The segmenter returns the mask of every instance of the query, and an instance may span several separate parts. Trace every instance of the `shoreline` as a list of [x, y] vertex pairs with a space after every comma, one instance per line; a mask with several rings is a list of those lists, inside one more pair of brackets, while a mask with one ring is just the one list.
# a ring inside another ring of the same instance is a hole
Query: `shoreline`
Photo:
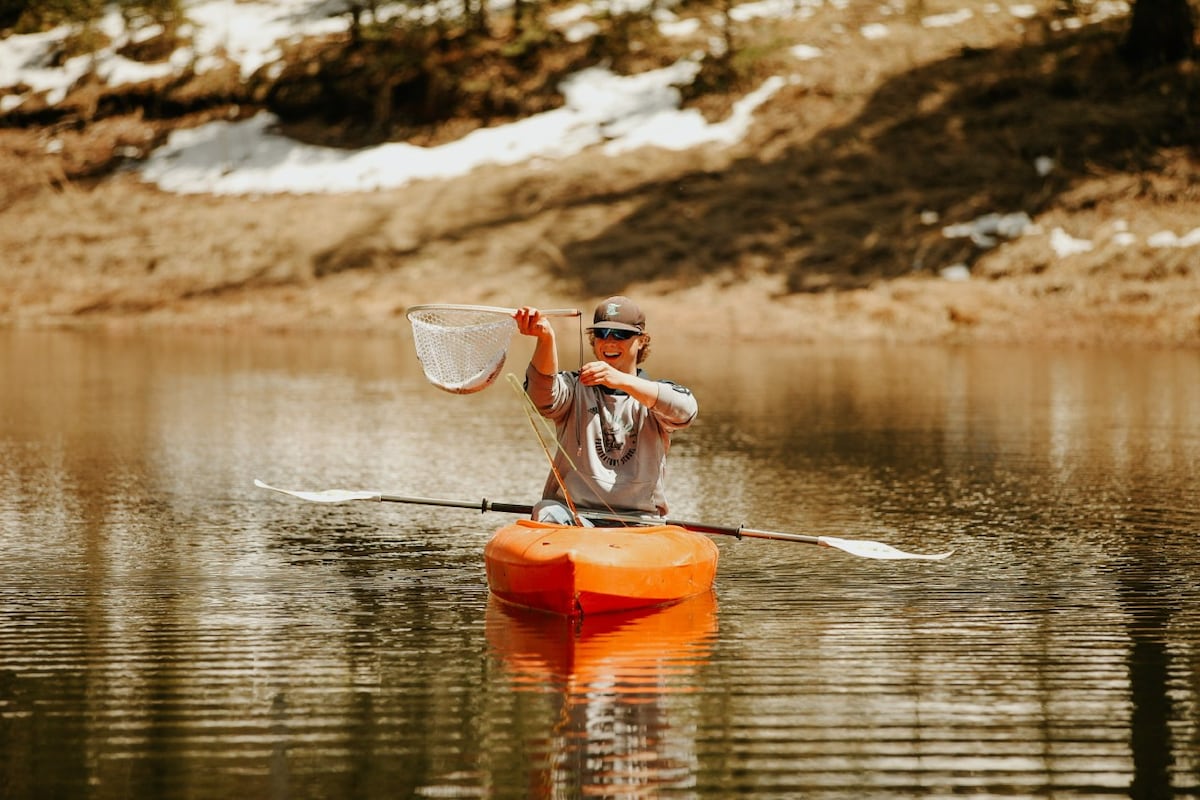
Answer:
[[[781, 295], [771, 290], [771, 278], [715, 287], [702, 285], [664, 291], [658, 287], [626, 287], [619, 291], [636, 298], [647, 312], [650, 333], [666, 331], [670, 337], [699, 344], [732, 338], [751, 344], [1009, 346], [1089, 348], [1200, 349], [1200, 288], [1185, 280], [1161, 285], [1154, 296], [1131, 308], [1112, 287], [1048, 287], [1041, 282], [953, 282], [931, 278], [898, 278], [869, 288], [799, 295]], [[403, 306], [363, 303], [370, 287], [341, 287], [333, 293], [318, 283], [309, 286], [238, 290], [225, 295], [193, 299], [164, 298], [159, 307], [141, 310], [99, 308], [82, 314], [24, 313], [19, 309], [0, 315], [0, 329], [10, 331], [72, 331], [104, 335], [155, 334], [310, 336], [405, 338], [412, 336], [402, 308], [419, 303], [448, 302], [512, 307], [530, 302], [547, 307], [579, 307], [585, 314], [599, 298], [583, 298], [548, 289], [504, 296], [438, 292], [437, 296], [415, 296]]]

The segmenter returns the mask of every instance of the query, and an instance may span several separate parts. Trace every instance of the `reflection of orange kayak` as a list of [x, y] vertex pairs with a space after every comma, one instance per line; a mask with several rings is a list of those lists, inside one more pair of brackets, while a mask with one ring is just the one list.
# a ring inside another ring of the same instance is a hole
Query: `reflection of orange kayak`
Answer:
[[586, 693], [588, 687], [601, 686], [632, 701], [648, 691], [658, 695], [670, 689], [665, 679], [674, 674], [688, 674], [707, 660], [717, 628], [716, 600], [710, 591], [665, 608], [587, 616], [575, 623], [492, 600], [489, 604], [485, 620], [485, 634], [490, 647], [511, 670], [516, 685], [543, 691], [549, 686], [569, 686]]
[[513, 731], [536, 759], [529, 764], [526, 795], [539, 798], [578, 797], [657, 797], [672, 789], [694, 794], [694, 777], [700, 765], [696, 756], [695, 719], [704, 698], [697, 693], [697, 673], [708, 660], [716, 640], [717, 618], [714, 592], [709, 591], [665, 607], [570, 618], [514, 606], [491, 596], [485, 618], [485, 634], [490, 652], [499, 661], [513, 690], [530, 698], [517, 704], [521, 722]]
[[498, 530], [484, 549], [488, 581], [492, 593], [508, 603], [569, 616], [577, 616], [666, 605], [711, 590], [718, 559], [718, 548], [707, 536], [675, 526], [604, 528], [582, 528], [519, 520]]

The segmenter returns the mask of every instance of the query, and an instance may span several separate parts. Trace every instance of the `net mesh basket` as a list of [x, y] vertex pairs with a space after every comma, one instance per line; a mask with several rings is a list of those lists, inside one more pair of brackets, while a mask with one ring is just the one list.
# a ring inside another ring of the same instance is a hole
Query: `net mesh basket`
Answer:
[[412, 329], [416, 352], [426, 378], [435, 386], [451, 393], [467, 394], [479, 391], [492, 384], [503, 368], [511, 340], [517, 328], [509, 310], [464, 306], [427, 305], [412, 307], [407, 313]]

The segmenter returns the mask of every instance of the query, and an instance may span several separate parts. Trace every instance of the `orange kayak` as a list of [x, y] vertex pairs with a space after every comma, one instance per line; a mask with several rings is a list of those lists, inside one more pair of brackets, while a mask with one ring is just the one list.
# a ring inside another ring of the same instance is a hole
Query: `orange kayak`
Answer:
[[666, 605], [711, 590], [718, 562], [718, 548], [707, 536], [676, 526], [586, 528], [519, 520], [498, 530], [485, 548], [485, 565], [491, 593], [508, 603], [572, 617]]

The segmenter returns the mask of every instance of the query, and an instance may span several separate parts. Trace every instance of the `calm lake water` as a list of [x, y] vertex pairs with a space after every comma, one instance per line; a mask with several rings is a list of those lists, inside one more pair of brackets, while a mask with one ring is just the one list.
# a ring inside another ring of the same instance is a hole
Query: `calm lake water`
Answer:
[[[253, 478], [293, 489], [355, 488], [434, 498], [532, 503], [544, 480], [546, 463], [516, 394], [503, 382], [471, 397], [443, 394], [422, 380], [409, 340], [0, 332], [0, 798], [130, 798], [685, 797], [708, 798], [1200, 798], [1200, 357], [1194, 352], [1111, 352], [887, 347], [686, 349], [688, 342], [656, 342], [650, 371], [690, 384], [701, 400], [701, 420], [674, 440], [670, 493], [673, 516], [697, 521], [883, 541], [910, 551], [957, 550], [947, 562], [879, 562], [799, 543], [723, 538], [715, 593], [654, 614], [585, 620], [580, 628], [489, 601], [481, 548], [508, 516], [403, 504], [314, 505], [255, 489]], [[509, 367], [519, 372], [527, 354], [514, 350]]]

